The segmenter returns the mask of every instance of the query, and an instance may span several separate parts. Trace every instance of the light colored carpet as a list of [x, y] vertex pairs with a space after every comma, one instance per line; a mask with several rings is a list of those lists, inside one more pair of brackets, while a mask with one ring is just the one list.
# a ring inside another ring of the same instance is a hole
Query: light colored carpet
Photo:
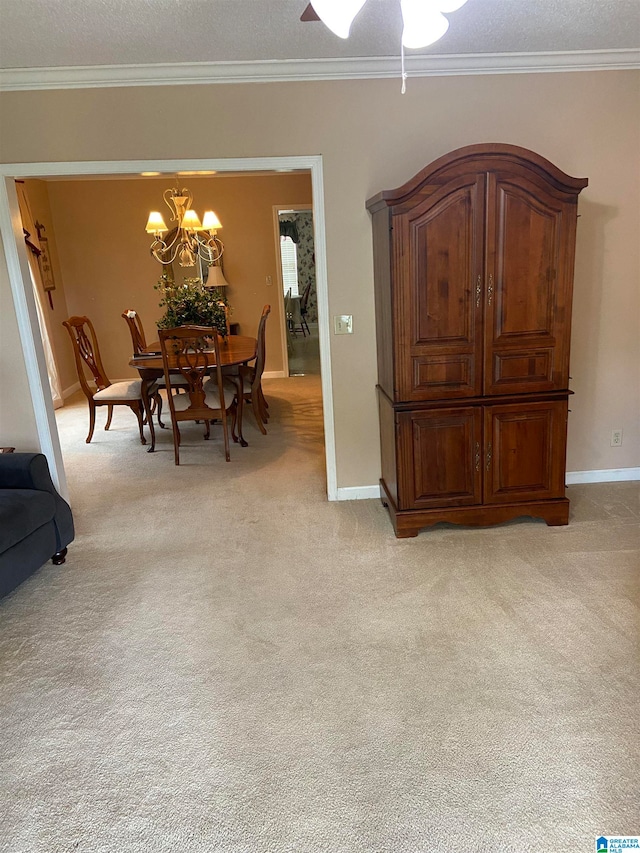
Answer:
[[359, 853], [591, 851], [597, 834], [638, 832], [638, 690], [639, 486], [628, 483], [571, 487], [572, 524], [561, 529], [530, 521], [479, 530], [442, 527], [398, 541], [379, 501], [328, 503], [325, 499], [319, 376], [265, 382], [274, 418], [265, 438], [247, 421], [248, 448], [232, 447], [232, 463], [225, 463], [218, 430], [206, 444], [197, 425], [185, 435], [180, 468], [174, 466], [170, 431], [159, 435], [159, 451], [151, 456], [138, 444], [133, 414], [117, 411], [109, 434], [98, 423], [93, 444], [86, 446], [86, 404], [64, 408], [59, 417], [77, 529], [66, 566], [48, 565], [0, 604], [1, 693], [0, 848], [4, 853], [110, 853], [206, 851], [241, 853]]
[[295, 334], [290, 335], [291, 349], [288, 355], [289, 371], [291, 376], [311, 374], [320, 374], [320, 355], [318, 323], [309, 323], [309, 335]]

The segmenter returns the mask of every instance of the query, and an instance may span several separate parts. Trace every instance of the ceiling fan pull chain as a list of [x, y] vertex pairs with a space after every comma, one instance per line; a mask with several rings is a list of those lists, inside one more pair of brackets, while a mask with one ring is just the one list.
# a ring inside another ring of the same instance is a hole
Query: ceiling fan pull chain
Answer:
[[401, 94], [405, 95], [406, 91], [406, 83], [407, 75], [405, 69], [405, 61], [404, 46], [401, 42], [401, 67], [402, 81]]

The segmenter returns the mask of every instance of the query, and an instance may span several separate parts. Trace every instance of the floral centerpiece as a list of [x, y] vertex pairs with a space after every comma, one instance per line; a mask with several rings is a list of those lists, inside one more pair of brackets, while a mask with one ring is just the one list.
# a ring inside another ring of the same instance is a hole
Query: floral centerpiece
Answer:
[[214, 288], [206, 288], [200, 278], [190, 278], [176, 284], [168, 275], [163, 274], [155, 287], [161, 294], [160, 307], [165, 309], [165, 313], [156, 326], [161, 329], [190, 324], [215, 327], [222, 336], [227, 335], [227, 325], [228, 303], [226, 297]]

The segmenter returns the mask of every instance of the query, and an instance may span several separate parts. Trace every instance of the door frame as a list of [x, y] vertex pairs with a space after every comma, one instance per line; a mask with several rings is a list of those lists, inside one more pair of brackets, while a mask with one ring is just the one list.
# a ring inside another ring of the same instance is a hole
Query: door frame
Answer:
[[41, 451], [47, 456], [53, 479], [62, 495], [68, 497], [66, 477], [47, 374], [43, 347], [29, 271], [15, 184], [15, 179], [57, 177], [87, 177], [103, 175], [127, 176], [155, 170], [172, 176], [179, 171], [196, 171], [235, 172], [309, 170], [311, 174], [316, 264], [316, 277], [327, 484], [327, 496], [330, 501], [338, 500], [331, 364], [322, 155], [246, 158], [45, 162], [0, 164], [0, 234], [3, 244]]

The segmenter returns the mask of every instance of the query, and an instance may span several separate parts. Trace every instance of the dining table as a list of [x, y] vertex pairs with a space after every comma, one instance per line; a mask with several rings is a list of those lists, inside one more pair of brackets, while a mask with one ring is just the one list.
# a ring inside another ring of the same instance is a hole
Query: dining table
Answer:
[[[142, 398], [151, 437], [151, 442], [148, 452], [154, 452], [155, 446], [155, 433], [152, 415], [151, 397], [150, 392], [156, 382], [164, 376], [164, 369], [160, 344], [158, 341], [149, 345], [141, 352], [133, 355], [129, 361], [129, 365], [137, 369], [141, 379], [141, 388]], [[227, 335], [219, 341], [220, 364], [223, 369], [246, 364], [256, 358], [257, 350], [257, 339], [249, 336], [233, 335]], [[210, 349], [207, 353], [207, 366], [212, 368], [217, 367], [214, 350]], [[169, 370], [171, 374], [171, 356], [169, 362]]]

